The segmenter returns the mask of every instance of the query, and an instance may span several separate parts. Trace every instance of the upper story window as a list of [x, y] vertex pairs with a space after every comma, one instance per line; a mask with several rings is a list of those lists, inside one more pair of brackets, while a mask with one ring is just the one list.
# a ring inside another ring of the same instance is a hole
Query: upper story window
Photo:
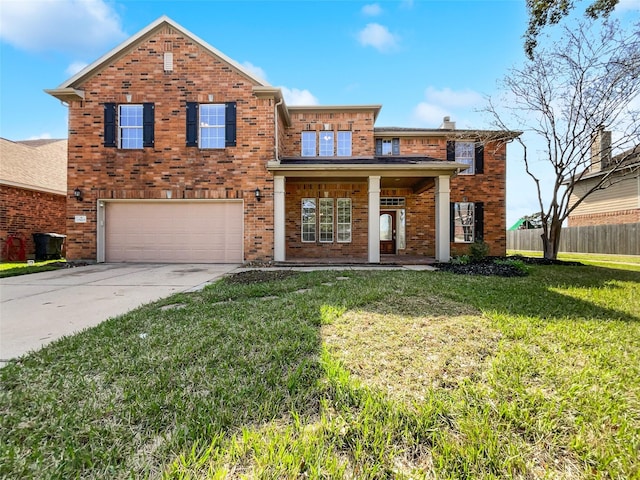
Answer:
[[323, 131], [319, 133], [319, 156], [334, 156], [334, 131]]
[[467, 169], [460, 171], [460, 175], [461, 174], [471, 175], [475, 173], [474, 166], [474, 162], [475, 154], [474, 156], [475, 144], [472, 142], [455, 142], [455, 161], [459, 163], [463, 163], [469, 165]]
[[306, 157], [319, 156], [323, 157], [340, 156], [352, 156], [352, 131], [339, 131], [335, 132], [331, 130], [318, 131], [320, 132], [310, 131], [305, 131], [301, 132], [301, 156]]
[[316, 131], [303, 131], [301, 141], [301, 156], [316, 156]]
[[200, 104], [199, 123], [199, 147], [205, 149], [225, 148], [226, 143], [225, 128], [225, 104]]
[[352, 131], [338, 131], [337, 136], [338, 134], [337, 141], [337, 156], [352, 156]]
[[400, 155], [400, 138], [385, 139], [377, 138], [376, 141], [376, 156], [389, 155]]
[[198, 147], [204, 149], [222, 149], [226, 147], [236, 146], [236, 102], [229, 102], [217, 104], [200, 104], [196, 102], [187, 102], [186, 109], [186, 145], [192, 147]]
[[115, 147], [123, 149], [140, 149], [154, 146], [154, 103], [132, 104], [125, 104], [117, 105], [114, 103], [104, 103], [104, 146], [109, 147]]
[[143, 105], [119, 105], [119, 136], [120, 148], [127, 149], [139, 149], [143, 148]]
[[447, 160], [468, 165], [467, 168], [459, 172], [462, 175], [467, 175], [482, 174], [484, 165], [484, 148], [483, 144], [470, 141], [447, 141]]

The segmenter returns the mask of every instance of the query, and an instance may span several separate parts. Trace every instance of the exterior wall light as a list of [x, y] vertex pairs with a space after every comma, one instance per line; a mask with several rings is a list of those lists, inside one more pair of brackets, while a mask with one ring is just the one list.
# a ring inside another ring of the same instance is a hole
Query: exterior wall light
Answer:
[[259, 202], [260, 202], [261, 198], [261, 192], [259, 188], [256, 188], [254, 192], [256, 200]]
[[81, 200], [82, 202], [83, 198], [81, 190], [78, 188], [76, 188], [73, 193], [76, 200], [80, 202]]

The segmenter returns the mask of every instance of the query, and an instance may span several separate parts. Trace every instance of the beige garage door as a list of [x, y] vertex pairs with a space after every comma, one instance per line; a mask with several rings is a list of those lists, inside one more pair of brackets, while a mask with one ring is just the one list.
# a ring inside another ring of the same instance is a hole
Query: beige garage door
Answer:
[[237, 263], [243, 261], [243, 206], [241, 202], [151, 202], [115, 203], [105, 202], [105, 261], [110, 262], [157, 262], [180, 263]]

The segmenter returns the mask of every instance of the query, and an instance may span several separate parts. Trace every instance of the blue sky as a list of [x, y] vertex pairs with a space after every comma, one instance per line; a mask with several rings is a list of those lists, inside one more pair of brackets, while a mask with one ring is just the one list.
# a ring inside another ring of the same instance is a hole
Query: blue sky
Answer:
[[[67, 137], [67, 112], [60, 102], [44, 93], [42, 89], [53, 88], [164, 14], [270, 83], [283, 89], [288, 104], [383, 104], [376, 126], [405, 126], [437, 128], [446, 114], [461, 128], [487, 128], [489, 124], [478, 111], [485, 95], [494, 95], [498, 82], [510, 67], [524, 60], [522, 36], [527, 24], [525, 0], [511, 0], [283, 1], [212, 1], [0, 0], [0, 136], [10, 140]], [[518, 146], [508, 147], [507, 227], [523, 215], [538, 209], [532, 181], [525, 175]], [[619, 16], [638, 8], [640, 0], [624, 0]]]

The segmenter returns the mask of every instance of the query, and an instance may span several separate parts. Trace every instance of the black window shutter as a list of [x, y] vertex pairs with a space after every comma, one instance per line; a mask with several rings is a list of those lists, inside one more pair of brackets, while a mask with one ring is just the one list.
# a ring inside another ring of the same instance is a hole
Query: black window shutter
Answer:
[[198, 103], [194, 102], [186, 102], [186, 147], [198, 147]]
[[379, 156], [382, 155], [382, 146], [383, 142], [382, 139], [379, 138], [375, 140], [375, 154]]
[[483, 202], [474, 202], [474, 221], [475, 241], [482, 241], [484, 238], [484, 207]]
[[104, 103], [104, 147], [116, 147], [116, 103]]
[[236, 146], [236, 102], [227, 102], [225, 110], [225, 146]]
[[143, 103], [143, 147], [154, 147], [154, 103]]
[[400, 143], [399, 138], [393, 138], [392, 141], [392, 155], [399, 155], [400, 153]]
[[455, 203], [451, 201], [450, 206], [450, 242], [454, 242], [455, 236]]
[[455, 162], [455, 141], [452, 141], [448, 140], [446, 145], [447, 161]]
[[484, 166], [484, 145], [481, 143], [475, 143], [475, 174], [483, 174]]

